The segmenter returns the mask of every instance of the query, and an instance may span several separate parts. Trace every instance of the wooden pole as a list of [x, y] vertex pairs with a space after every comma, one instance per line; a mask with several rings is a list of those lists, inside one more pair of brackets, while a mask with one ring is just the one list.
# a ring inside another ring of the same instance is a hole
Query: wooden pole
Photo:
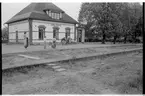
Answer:
[[28, 19], [29, 27], [29, 43], [31, 46], [32, 42], [32, 33], [33, 35], [32, 30], [32, 19]]
[[74, 24], [74, 41], [78, 41], [76, 39], [76, 24]]
[[8, 38], [7, 45], [9, 42], [9, 35], [10, 37], [9, 32], [9, 23], [8, 26], [8, 31], [7, 29], [8, 33]]

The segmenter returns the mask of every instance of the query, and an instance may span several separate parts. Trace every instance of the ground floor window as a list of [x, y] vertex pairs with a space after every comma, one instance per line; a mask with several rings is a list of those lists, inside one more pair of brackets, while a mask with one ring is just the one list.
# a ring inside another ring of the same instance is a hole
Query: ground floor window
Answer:
[[43, 39], [45, 35], [45, 28], [47, 27], [40, 25], [39, 26], [39, 33], [38, 34], [39, 40], [43, 40]]
[[70, 38], [70, 28], [68, 26], [66, 29], [65, 36], [67, 39], [69, 35]]
[[57, 27], [53, 27], [53, 38], [56, 38], [56, 40], [59, 40], [59, 28]]

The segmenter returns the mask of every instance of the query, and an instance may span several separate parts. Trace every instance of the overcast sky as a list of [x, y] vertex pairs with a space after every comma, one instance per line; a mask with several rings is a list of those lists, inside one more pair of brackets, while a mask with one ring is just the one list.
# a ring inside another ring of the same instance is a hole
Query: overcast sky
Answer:
[[[2, 25], [16, 14], [19, 12], [28, 5], [31, 3], [2, 3], [2, 13], [1, 17], [2, 15], [2, 20], [1, 24], [2, 26], [0, 27], [4, 27], [4, 25]], [[76, 20], [78, 19], [78, 16], [81, 5], [81, 2], [75, 2], [77, 3], [72, 2], [68, 3], [63, 2], [59, 3], [58, 2], [54, 2], [54, 4], [58, 6], [60, 8], [66, 12], [64, 13], [66, 13], [70, 16]]]
[[[3, 24], [11, 18], [16, 14], [19, 12], [28, 5], [31, 3], [2, 3], [2, 20], [1, 24], [3, 28], [5, 26]], [[77, 2], [78, 3], [53, 3], [60, 8], [66, 12], [64, 13], [66, 13], [70, 16], [76, 20], [78, 19], [79, 10], [80, 10], [81, 3]]]

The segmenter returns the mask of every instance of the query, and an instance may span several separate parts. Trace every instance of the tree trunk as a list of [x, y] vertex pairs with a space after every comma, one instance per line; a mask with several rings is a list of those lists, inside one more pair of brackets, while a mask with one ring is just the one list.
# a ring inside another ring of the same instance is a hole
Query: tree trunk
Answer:
[[103, 33], [102, 44], [105, 44], [105, 37], [106, 39], [105, 33]]
[[126, 44], [126, 42], [127, 36], [124, 36], [124, 44]]
[[136, 32], [135, 30], [134, 39], [135, 43], [136, 43], [136, 39], [137, 35], [136, 37]]
[[117, 43], [116, 42], [117, 36], [114, 36], [113, 44]]

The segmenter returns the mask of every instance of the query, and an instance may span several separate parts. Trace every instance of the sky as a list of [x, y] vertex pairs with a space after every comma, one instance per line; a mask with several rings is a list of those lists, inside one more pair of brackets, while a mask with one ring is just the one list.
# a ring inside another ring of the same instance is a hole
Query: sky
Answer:
[[[2, 20], [1, 24], [2, 26], [0, 27], [4, 28], [3, 27], [8, 25], [5, 24], [4, 26], [4, 23], [14, 16], [16, 14], [22, 10], [24, 8], [30, 4], [31, 3], [2, 3], [2, 13], [1, 17], [2, 15]], [[58, 2], [54, 3], [54, 4], [60, 8], [64, 11], [66, 11], [64, 12], [73, 18], [73, 19], [77, 20], [78, 18], [79, 11], [81, 6], [81, 2], [72, 3], [74, 2], [70, 3], [66, 3], [62, 2], [61, 3]]]
[[[6, 25], [2, 25], [16, 14], [19, 12], [28, 5], [31, 3], [22, 2], [20, 3], [2, 3], [2, 8], [1, 6], [2, 10], [2, 14], [1, 17], [2, 15], [2, 20], [1, 24], [2, 26], [1, 25], [2, 28], [7, 25], [5, 24]], [[65, 11], [66, 15], [67, 14], [76, 20], [78, 20], [79, 11], [81, 6], [81, 2], [53, 2], [54, 4], [60, 8]]]

